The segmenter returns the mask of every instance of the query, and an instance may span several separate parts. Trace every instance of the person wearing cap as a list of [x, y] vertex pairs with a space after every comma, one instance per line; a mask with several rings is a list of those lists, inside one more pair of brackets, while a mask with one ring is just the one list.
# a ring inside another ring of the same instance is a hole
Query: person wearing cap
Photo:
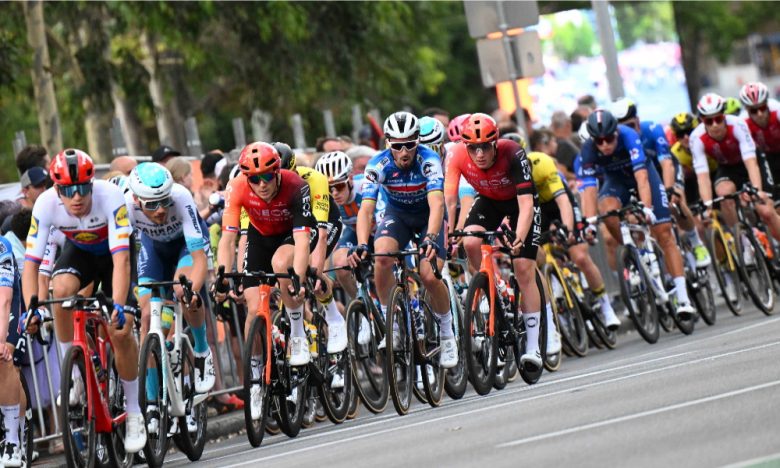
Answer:
[[167, 145], [160, 145], [152, 154], [152, 161], [160, 164], [164, 166], [171, 157], [177, 156], [181, 156], [181, 153], [173, 148]]
[[111, 161], [109, 171], [120, 171], [123, 175], [128, 176], [133, 169], [139, 164], [136, 159], [130, 156], [118, 156]]
[[216, 149], [205, 154], [202, 159], [200, 166], [202, 178], [202, 184], [195, 196], [195, 200], [200, 214], [203, 219], [207, 219], [210, 213], [209, 197], [220, 189], [219, 180], [220, 173], [226, 163], [225, 158], [221, 150]]
[[23, 174], [20, 180], [21, 192], [23, 196], [20, 200], [20, 204], [27, 208], [32, 208], [36, 200], [47, 188], [51, 186], [51, 182], [47, 170], [41, 167], [36, 166], [29, 169]]

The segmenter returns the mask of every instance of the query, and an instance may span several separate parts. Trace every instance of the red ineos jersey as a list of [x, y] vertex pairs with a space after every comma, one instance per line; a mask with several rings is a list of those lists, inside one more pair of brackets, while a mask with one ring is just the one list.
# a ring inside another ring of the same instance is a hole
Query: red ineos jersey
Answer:
[[756, 144], [763, 152], [770, 154], [780, 154], [780, 120], [778, 120], [778, 110], [770, 110], [769, 118], [767, 126], [763, 128], [757, 125], [749, 116], [745, 121]]
[[756, 154], [755, 143], [744, 120], [732, 115], [726, 115], [727, 134], [720, 142], [707, 135], [704, 123], [697, 126], [691, 134], [690, 139], [691, 152], [693, 157], [693, 166], [697, 174], [709, 172], [707, 156], [717, 161], [719, 165], [730, 166], [742, 164], [746, 160], [755, 158]]
[[286, 170], [281, 170], [278, 192], [270, 202], [263, 201], [251, 188], [245, 175], [241, 174], [229, 183], [226, 192], [222, 227], [224, 231], [239, 232], [241, 208], [246, 210], [250, 222], [259, 233], [264, 236], [274, 236], [301, 230], [308, 231], [317, 225], [311, 209], [311, 196], [309, 186], [297, 173]]
[[490, 168], [483, 170], [477, 167], [472, 160], [464, 143], [459, 143], [453, 146], [448, 160], [445, 177], [445, 196], [456, 198], [461, 175], [471, 184], [478, 194], [487, 198], [501, 201], [514, 199], [518, 195], [535, 193], [532, 177], [531, 167], [527, 159], [525, 151], [514, 141], [503, 139], [497, 141], [496, 156], [494, 163]]

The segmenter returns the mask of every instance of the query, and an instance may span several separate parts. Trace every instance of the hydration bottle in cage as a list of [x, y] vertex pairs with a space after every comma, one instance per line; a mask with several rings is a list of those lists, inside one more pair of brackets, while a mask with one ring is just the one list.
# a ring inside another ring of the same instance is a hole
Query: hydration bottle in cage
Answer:
[[417, 339], [423, 339], [425, 336], [424, 320], [423, 315], [422, 308], [420, 307], [420, 303], [416, 293], [414, 293], [410, 301], [411, 311], [413, 315], [416, 332]]
[[102, 383], [106, 380], [107, 373], [102, 367], [101, 360], [100, 362], [100, 357], [96, 351], [92, 353], [92, 361], [96, 377], [98, 381]]
[[502, 307], [505, 312], [511, 312], [511, 308], [510, 295], [505, 281], [500, 277], [498, 277], [496, 282], [498, 291], [499, 298], [501, 302]]

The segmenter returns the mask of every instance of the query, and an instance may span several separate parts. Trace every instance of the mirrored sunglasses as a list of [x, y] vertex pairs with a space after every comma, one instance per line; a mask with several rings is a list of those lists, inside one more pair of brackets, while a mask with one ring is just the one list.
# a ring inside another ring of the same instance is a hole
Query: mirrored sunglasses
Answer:
[[405, 149], [407, 150], [411, 150], [415, 149], [418, 145], [418, 140], [413, 141], [399, 142], [391, 142], [390, 145], [391, 149], [395, 151], [401, 151]]
[[274, 180], [275, 176], [276, 176], [277, 172], [270, 172], [268, 173], [258, 174], [246, 177], [251, 184], [257, 185], [262, 181], [267, 184]]
[[166, 197], [166, 198], [155, 200], [145, 200], [139, 199], [139, 202], [143, 210], [154, 211], [160, 208], [167, 208], [173, 205], [173, 201], [171, 197]]
[[67, 185], [62, 185], [58, 186], [58, 190], [60, 195], [67, 198], [72, 198], [77, 193], [83, 197], [91, 193], [93, 186], [91, 182], [90, 183]]

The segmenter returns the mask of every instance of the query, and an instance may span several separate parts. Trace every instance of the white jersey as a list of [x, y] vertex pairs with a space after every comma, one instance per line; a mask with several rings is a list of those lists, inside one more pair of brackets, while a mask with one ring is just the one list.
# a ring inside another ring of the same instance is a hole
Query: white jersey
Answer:
[[80, 218], [69, 213], [60, 199], [56, 187], [52, 187], [39, 196], [33, 208], [30, 228], [27, 239], [25, 259], [40, 264], [44, 256], [51, 228], [59, 229], [65, 237], [78, 248], [96, 255], [106, 255], [129, 249], [129, 239], [131, 232], [130, 223], [121, 190], [116, 186], [104, 180], [95, 180], [93, 183], [90, 212]]
[[64, 246], [66, 238], [62, 232], [57, 229], [52, 228], [50, 232], [48, 241], [45, 249], [44, 256], [40, 264], [39, 273], [45, 276], [51, 276], [58, 251]]
[[133, 228], [155, 241], [162, 242], [168, 242], [179, 239], [183, 236], [190, 252], [205, 249], [206, 244], [205, 235], [201, 225], [196, 204], [189, 190], [179, 184], [174, 184], [170, 195], [173, 203], [168, 210], [168, 216], [164, 224], [157, 224], [148, 218], [135, 200], [132, 191], [125, 192], [125, 201]]
[[690, 145], [693, 161], [693, 167], [696, 174], [709, 173], [708, 156], [717, 161], [720, 166], [731, 166], [741, 164], [745, 161], [756, 157], [756, 146], [746, 122], [738, 117], [730, 115], [725, 115], [725, 121], [727, 129], [725, 137], [719, 141], [712, 138], [706, 132], [706, 127], [703, 123], [697, 126], [690, 135]]

